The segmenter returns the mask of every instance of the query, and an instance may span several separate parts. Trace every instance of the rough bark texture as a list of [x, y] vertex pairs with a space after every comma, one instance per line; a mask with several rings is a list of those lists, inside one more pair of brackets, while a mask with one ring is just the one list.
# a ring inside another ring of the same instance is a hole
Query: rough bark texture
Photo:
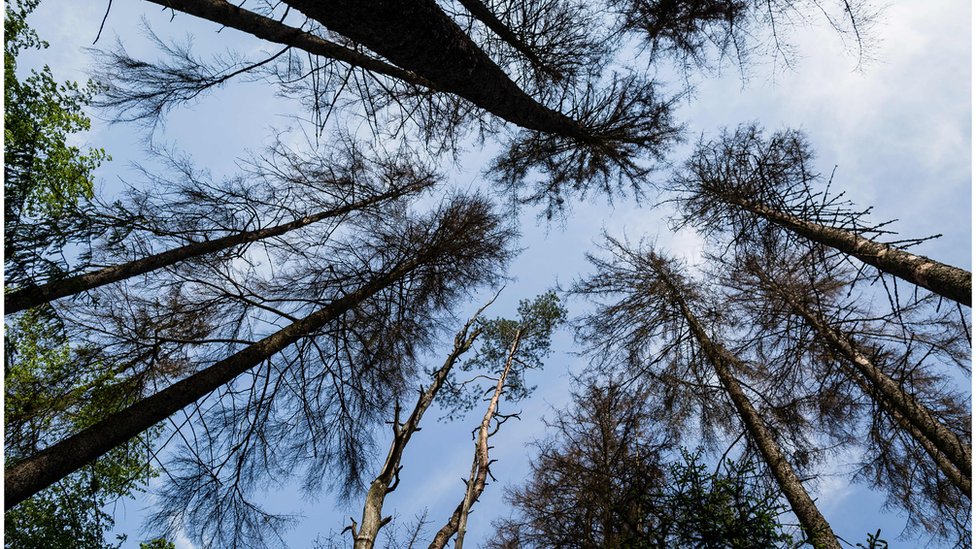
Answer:
[[415, 74], [299, 29], [242, 8], [223, 0], [147, 0], [159, 5], [202, 18], [252, 35], [256, 37], [280, 44], [294, 47], [313, 54], [333, 59], [380, 74], [390, 76], [409, 83], [437, 90], [437, 85]]
[[321, 212], [272, 227], [230, 235], [212, 240], [193, 243], [124, 264], [104, 268], [97, 271], [50, 282], [40, 286], [27, 287], [4, 295], [4, 314], [12, 314], [42, 304], [162, 268], [193, 258], [233, 247], [277, 236], [326, 219], [340, 216], [404, 194], [404, 189], [399, 189], [333, 209]]
[[457, 534], [454, 549], [462, 549], [464, 536], [466, 531], [467, 518], [471, 508], [483, 492], [486, 484], [490, 464], [488, 440], [490, 433], [491, 422], [496, 413], [499, 400], [503, 391], [506, 379], [515, 361], [515, 356], [518, 351], [523, 329], [519, 328], [516, 332], [509, 350], [504, 369], [500, 375], [479, 429], [475, 446], [475, 453], [471, 473], [467, 482], [465, 495], [462, 501], [455, 509], [447, 523], [438, 531], [428, 549], [443, 549], [453, 535]]
[[812, 500], [772, 435], [742, 389], [729, 367], [739, 361], [726, 349], [709, 338], [697, 319], [682, 301], [681, 308], [694, 336], [712, 364], [719, 379], [733, 403], [751, 439], [756, 445], [800, 522], [808, 538], [816, 548], [842, 549], [830, 526]]
[[811, 240], [836, 249], [880, 270], [927, 289], [939, 295], [967, 306], [972, 305], [972, 275], [968, 271], [901, 250], [886, 244], [878, 243], [849, 231], [817, 224], [751, 201], [736, 197], [724, 196], [723, 199]]
[[836, 351], [850, 363], [855, 370], [865, 377], [873, 389], [869, 394], [879, 394], [883, 406], [893, 410], [907, 421], [944, 455], [950, 460], [957, 470], [965, 476], [967, 481], [971, 481], [971, 446], [967, 444], [954, 432], [932, 415], [930, 411], [913, 397], [902, 390], [897, 382], [890, 377], [861, 352], [856, 342], [833, 327], [822, 317], [785, 292], [780, 293], [795, 312], [804, 318], [807, 323]]
[[69, 474], [218, 388], [344, 313], [402, 277], [418, 266], [421, 260], [415, 259], [375, 278], [355, 292], [333, 302], [327, 306], [195, 374], [172, 385], [108, 417], [83, 431], [5, 469], [5, 509], [9, 509]]
[[565, 115], [541, 105], [517, 86], [432, 0], [333, 0], [326, 2], [311, 0], [288, 0], [288, 4], [332, 30], [362, 44], [402, 68], [424, 77], [446, 91], [455, 94], [496, 115], [523, 128], [585, 140], [590, 137], [585, 128]]
[[430, 386], [422, 392], [412, 412], [405, 423], [399, 423], [399, 413], [393, 423], [394, 438], [381, 471], [371, 483], [365, 499], [361, 525], [357, 526], [353, 521], [352, 530], [355, 549], [372, 549], [376, 542], [378, 531], [391, 519], [382, 517], [382, 510], [385, 496], [396, 489], [403, 452], [413, 433], [419, 430], [419, 424], [424, 414], [432, 403], [451, 370], [461, 355], [468, 351], [481, 331], [475, 330], [469, 334], [471, 327], [487, 305], [475, 314], [455, 337], [453, 350], [441, 367], [435, 372]]

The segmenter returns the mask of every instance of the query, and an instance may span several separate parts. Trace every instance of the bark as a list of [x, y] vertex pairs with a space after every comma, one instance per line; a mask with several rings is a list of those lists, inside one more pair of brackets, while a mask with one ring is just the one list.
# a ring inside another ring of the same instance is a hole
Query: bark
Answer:
[[404, 194], [405, 189], [397, 189], [372, 197], [333, 209], [320, 212], [276, 226], [230, 235], [212, 240], [194, 243], [119, 265], [107, 267], [100, 270], [50, 282], [39, 286], [30, 286], [4, 295], [4, 315], [11, 314], [52, 301], [153, 271], [193, 258], [283, 234], [329, 218], [338, 217]]
[[862, 237], [851, 231], [826, 226], [806, 220], [740, 197], [724, 195], [720, 198], [808, 239], [838, 250], [880, 270], [927, 289], [938, 295], [970, 307], [972, 303], [972, 274], [968, 271]]
[[504, 368], [499, 378], [480, 426], [475, 446], [475, 454], [472, 466], [472, 470], [467, 482], [465, 495], [462, 501], [455, 509], [447, 523], [438, 531], [428, 549], [443, 549], [453, 535], [457, 534], [454, 549], [462, 549], [464, 536], [466, 531], [467, 517], [474, 503], [484, 491], [490, 466], [488, 439], [491, 435], [490, 430], [491, 422], [496, 413], [499, 401], [508, 375], [515, 361], [515, 357], [520, 345], [523, 328], [519, 328], [516, 332], [508, 354]]
[[414, 432], [419, 431], [419, 424], [424, 414], [432, 403], [451, 370], [461, 355], [468, 351], [480, 333], [479, 329], [469, 332], [475, 321], [490, 303], [478, 310], [456, 335], [452, 351], [440, 369], [435, 372], [430, 386], [422, 392], [407, 421], [401, 424], [398, 412], [393, 423], [394, 438], [381, 471], [371, 483], [365, 499], [361, 525], [357, 528], [353, 522], [352, 531], [355, 549], [371, 549], [375, 545], [378, 532], [391, 519], [382, 517], [382, 509], [386, 495], [395, 490], [399, 478], [400, 464], [404, 450]]
[[[873, 397], [876, 391], [880, 398], [875, 397], [885, 408], [889, 407], [908, 422], [943, 455], [947, 457], [958, 471], [963, 474], [967, 482], [971, 480], [971, 445], [966, 443], [955, 433], [939, 420], [922, 404], [911, 395], [902, 390], [898, 383], [889, 376], [859, 349], [859, 345], [851, 338], [830, 325], [822, 315], [811, 310], [792, 296], [773, 285], [775, 290], [799, 316], [803, 318], [839, 355], [848, 361], [853, 368], [865, 378], [873, 389], [870, 393]], [[763, 275], [759, 275], [768, 283], [769, 279]]]
[[723, 346], [710, 338], [698, 319], [691, 311], [678, 290], [662, 271], [659, 275], [667, 286], [696, 340], [730, 398], [750, 438], [756, 446], [788, 501], [810, 542], [818, 549], [842, 549], [829, 524], [816, 506], [774, 438], [732, 372], [732, 366], [741, 366], [741, 361]]
[[173, 414], [233, 380], [241, 374], [330, 322], [403, 277], [420, 265], [423, 260], [418, 256], [388, 272], [378, 275], [354, 292], [336, 300], [306, 317], [214, 364], [108, 417], [88, 428], [48, 448], [5, 469], [5, 509], [9, 509]]
[[528, 129], [588, 141], [594, 137], [574, 120], [537, 102], [517, 86], [437, 5], [434, 0], [334, 0], [327, 2], [312, 0], [288, 0], [288, 4], [332, 30], [363, 45], [401, 67], [433, 82], [441, 89], [461, 97], [507, 121]]
[[179, 11], [235, 29], [272, 42], [297, 48], [312, 54], [337, 60], [352, 66], [362, 68], [372, 72], [392, 77], [408, 83], [439, 91], [436, 84], [413, 73], [297, 28], [286, 25], [278, 21], [239, 7], [224, 0], [146, 0], [167, 8]]

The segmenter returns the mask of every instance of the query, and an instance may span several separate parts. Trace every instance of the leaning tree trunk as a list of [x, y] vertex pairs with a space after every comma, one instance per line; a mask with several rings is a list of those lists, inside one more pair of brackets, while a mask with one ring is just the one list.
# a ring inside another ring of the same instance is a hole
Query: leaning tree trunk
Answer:
[[4, 488], [5, 496], [5, 509], [9, 509], [187, 406], [233, 380], [238, 376], [350, 310], [359, 304], [407, 275], [421, 264], [421, 259], [416, 257], [392, 270], [377, 276], [354, 292], [334, 301], [321, 309], [191, 376], [139, 401], [68, 438], [6, 468]]
[[865, 238], [851, 231], [827, 226], [806, 220], [765, 205], [740, 197], [723, 194], [717, 198], [742, 208], [803, 237], [838, 250], [882, 271], [927, 289], [941, 296], [967, 306], [972, 305], [972, 274], [968, 271]]
[[457, 534], [454, 549], [462, 549], [464, 536], [466, 531], [467, 518], [471, 508], [483, 492], [486, 484], [490, 465], [488, 439], [490, 435], [490, 424], [496, 413], [499, 400], [503, 391], [506, 379], [515, 361], [521, 340], [522, 328], [518, 328], [515, 334], [507, 356], [504, 368], [499, 378], [480, 426], [475, 446], [475, 452], [471, 473], [467, 482], [465, 495], [462, 501], [455, 509], [447, 523], [438, 531], [428, 549], [443, 549], [453, 535]]
[[[774, 289], [798, 315], [802, 317], [829, 345], [869, 382], [872, 389], [879, 395], [883, 407], [892, 409], [934, 445], [940, 453], [945, 455], [954, 466], [965, 478], [968, 485], [971, 481], [971, 445], [966, 443], [955, 433], [939, 420], [922, 404], [912, 396], [903, 391], [897, 382], [889, 376], [861, 351], [855, 341], [832, 326], [820, 314], [813, 311], [791, 296], [774, 285]], [[947, 476], [953, 477], [952, 471], [946, 471]]]
[[971, 501], [971, 475], [969, 471], [964, 472], [957, 468], [922, 431], [909, 421], [885, 399], [875, 397], [876, 391], [872, 390], [867, 380], [856, 371], [851, 368], [847, 368], [846, 373], [863, 392], [875, 401], [880, 408], [902, 429], [906, 431], [922, 448], [932, 459], [943, 474]]
[[698, 320], [689, 309], [681, 297], [676, 295], [682, 314], [688, 323], [693, 336], [701, 347], [734, 405], [751, 439], [756, 445], [811, 542], [817, 549], [842, 549], [829, 524], [816, 506], [759, 414], [755, 409], [732, 372], [731, 367], [739, 364], [740, 360], [722, 346], [711, 340]]
[[480, 329], [475, 329], [469, 336], [469, 331], [476, 320], [488, 305], [484, 306], [464, 326], [455, 336], [453, 349], [441, 368], [435, 372], [430, 386], [422, 392], [412, 412], [405, 423], [400, 424], [398, 412], [393, 423], [394, 438], [381, 471], [371, 483], [365, 499], [361, 525], [352, 524], [351, 528], [355, 549], [372, 549], [376, 542], [378, 531], [391, 520], [382, 516], [382, 510], [386, 495], [395, 490], [399, 478], [400, 464], [404, 450], [414, 432], [419, 431], [419, 424], [424, 414], [432, 403], [451, 370], [461, 355], [468, 351], [480, 333]]
[[328, 210], [323, 211], [276, 226], [234, 234], [211, 240], [193, 243], [123, 264], [104, 268], [96, 271], [53, 281], [39, 286], [29, 286], [4, 295], [4, 314], [11, 314], [52, 301], [179, 263], [197, 257], [242, 245], [281, 235], [326, 219], [338, 217], [402, 195], [416, 187], [408, 187], [403, 189], [396, 189], [362, 200]]
[[379, 74], [389, 76], [411, 84], [439, 91], [435, 84], [413, 73], [297, 28], [286, 25], [279, 21], [242, 8], [224, 0], [146, 0], [166, 8], [179, 11], [231, 28], [244, 32], [268, 41], [296, 48], [315, 55], [332, 59]]
[[459, 0], [468, 12], [487, 27], [496, 35], [507, 43], [521, 54], [538, 70], [558, 77], [558, 73], [544, 63], [532, 49], [529, 45], [522, 40], [507, 26], [480, 0]]
[[440, 8], [434, 0], [332, 0], [328, 2], [313, 0], [287, 0], [288, 4], [332, 30], [365, 46], [400, 67], [431, 81], [441, 89], [461, 97], [505, 120], [527, 129], [585, 140], [592, 139], [592, 135], [576, 121], [539, 103], [521, 89]]

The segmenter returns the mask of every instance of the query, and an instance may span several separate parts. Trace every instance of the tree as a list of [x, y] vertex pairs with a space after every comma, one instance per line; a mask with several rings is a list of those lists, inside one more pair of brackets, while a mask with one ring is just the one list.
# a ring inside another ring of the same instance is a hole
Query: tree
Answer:
[[[533, 390], [525, 384], [524, 375], [528, 369], [541, 368], [543, 359], [549, 352], [552, 332], [564, 321], [566, 314], [555, 293], [551, 291], [531, 301], [524, 300], [519, 303], [517, 320], [498, 318], [483, 325], [484, 340], [475, 357], [464, 365], [465, 370], [481, 370], [489, 381], [496, 381], [488, 401], [488, 405], [475, 437], [475, 450], [471, 473], [466, 481], [465, 495], [448, 520], [435, 535], [430, 548], [442, 548], [455, 536], [455, 547], [461, 549], [471, 508], [483, 492], [490, 474], [489, 438], [496, 433], [503, 423], [516, 415], [502, 414], [499, 410], [500, 399], [507, 389], [509, 401], [516, 402]], [[453, 383], [453, 390], [446, 401], [453, 403], [456, 409], [470, 409], [474, 406], [472, 396], [479, 393], [471, 390], [470, 383], [463, 386]]]
[[677, 451], [660, 428], [649, 401], [650, 392], [635, 383], [589, 381], [574, 395], [571, 405], [548, 421], [549, 435], [536, 442], [537, 453], [531, 463], [531, 473], [525, 484], [509, 491], [506, 497], [517, 513], [496, 523], [499, 534], [491, 547], [703, 547], [792, 547], [791, 539], [777, 520], [782, 511], [776, 491], [762, 484], [747, 462], [734, 463], [726, 461], [712, 473], [708, 473], [699, 453], [680, 452], [680, 459], [668, 461], [667, 456]]
[[[198, 212], [204, 202], [214, 204], [237, 197], [248, 210], [269, 209], [256, 194], [262, 186], [274, 185], [274, 189], [265, 188], [273, 207], [270, 212], [263, 212], [235, 223], [233, 212], [227, 212], [232, 224], [259, 225], [266, 223], [262, 217], [275, 218], [290, 213], [291, 208], [279, 201], [273, 202], [275, 196], [286, 196], [288, 190], [301, 195], [289, 201], [303, 200], [301, 216], [278, 224], [249, 230], [231, 229], [230, 234], [211, 238], [207, 235], [187, 234], [189, 244], [93, 271], [61, 277], [39, 285], [29, 285], [4, 295], [4, 314], [11, 314], [55, 300], [171, 266], [200, 256], [236, 250], [251, 243], [276, 237], [321, 221], [340, 218], [380, 203], [423, 191], [436, 183], [436, 176], [428, 171], [416, 171], [415, 165], [391, 159], [373, 160], [374, 166], [367, 165], [368, 160], [353, 148], [340, 148], [330, 158], [336, 161], [327, 175], [318, 172], [310, 161], [278, 149], [272, 151], [276, 160], [289, 163], [285, 172], [273, 171], [274, 166], [253, 166], [260, 170], [253, 175], [270, 179], [266, 182], [247, 181], [235, 188], [211, 189], [192, 178], [180, 185], [189, 203], [178, 205]], [[140, 212], [126, 215], [127, 219], [120, 219], [117, 212], [89, 212], [94, 217], [108, 217], [100, 222], [117, 232], [126, 230], [137, 218], [139, 223], [147, 225], [148, 198], [136, 197]], [[163, 212], [173, 217], [188, 217], [186, 211], [176, 211], [175, 204], [165, 204]], [[228, 230], [216, 223], [212, 228], [200, 227], [219, 234]], [[318, 197], [308, 191], [323, 190]], [[216, 191], [217, 196], [206, 196], [209, 191]], [[122, 209], [121, 204], [115, 204], [113, 210]]]
[[453, 348], [442, 366], [432, 374], [430, 384], [426, 389], [422, 389], [413, 410], [405, 422], [400, 423], [400, 406], [396, 405], [393, 424], [393, 439], [385, 461], [378, 474], [370, 484], [365, 498], [361, 523], [357, 524], [354, 520], [349, 528], [356, 548], [371, 549], [376, 543], [379, 530], [393, 518], [382, 516], [383, 505], [386, 495], [395, 490], [400, 481], [401, 461], [403, 453], [413, 434], [420, 430], [419, 424], [426, 411], [434, 401], [452, 369], [460, 357], [470, 349], [483, 329], [475, 324], [483, 312], [491, 303], [491, 301], [475, 313], [455, 336]]
[[[752, 369], [711, 335], [702, 318], [721, 318], [716, 303], [708, 301], [701, 283], [687, 278], [675, 262], [648, 248], [632, 250], [609, 238], [607, 247], [612, 256], [610, 261], [589, 256], [598, 273], [574, 286], [574, 293], [592, 298], [617, 297], [616, 303], [598, 305], [597, 311], [581, 319], [581, 337], [595, 349], [622, 357], [627, 365], [664, 386], [664, 401], [659, 405], [672, 422], [680, 424], [694, 404], [676, 400], [683, 399], [699, 402], [702, 423], [713, 430], [709, 415], [720, 413], [698, 387], [709, 387], [712, 375], [716, 377], [744, 429], [802, 525], [805, 537], [816, 547], [840, 547], [831, 528], [817, 508], [773, 433], [745, 391], [739, 377]], [[656, 354], [647, 348], [659, 339], [663, 348]], [[687, 393], [677, 397], [670, 391]], [[679, 410], [668, 410], [672, 405]]]
[[858, 476], [887, 491], [890, 505], [907, 510], [909, 522], [945, 539], [969, 540], [969, 522], [944, 519], [969, 515], [971, 482], [968, 465], [970, 409], [966, 398], [950, 388], [945, 367], [969, 363], [968, 329], [932, 313], [925, 300], [917, 300], [884, 316], [872, 312], [864, 296], [852, 293], [850, 284], [857, 276], [840, 267], [824, 272], [822, 258], [813, 253], [781, 247], [768, 248], [765, 254], [741, 254], [714, 261], [722, 275], [716, 276], [726, 288], [730, 306], [743, 309], [743, 315], [754, 327], [747, 338], [757, 354], [777, 367], [766, 375], [777, 379], [775, 386], [797, 398], [809, 398], [813, 403], [807, 409], [819, 418], [817, 423], [842, 446], [857, 447], [862, 454]]
[[711, 142], [700, 142], [696, 151], [671, 182], [672, 190], [679, 193], [678, 203], [683, 211], [678, 225], [691, 224], [710, 233], [729, 231], [740, 244], [759, 238], [773, 228], [787, 231], [802, 239], [832, 248], [875, 268], [966, 306], [971, 306], [972, 276], [968, 271], [905, 251], [904, 246], [924, 240], [911, 240], [888, 244], [875, 240], [888, 232], [881, 228], [886, 224], [870, 225], [863, 220], [865, 211], [856, 211], [840, 198], [814, 189], [821, 177], [809, 166], [813, 155], [803, 135], [796, 131], [778, 132], [767, 140], [763, 138], [762, 130], [753, 125], [740, 127]]
[[[411, 295], [416, 296], [415, 313], [420, 314], [424, 307], [440, 308], [465, 287], [491, 277], [497, 265], [505, 259], [506, 233], [484, 201], [458, 199], [444, 206], [440, 213], [428, 219], [412, 220], [402, 215], [397, 219], [386, 219], [386, 226], [390, 232], [383, 232], [378, 224], [372, 236], [351, 244], [350, 252], [370, 262], [358, 267], [361, 271], [344, 273], [344, 277], [351, 277], [349, 289], [333, 288], [337, 295], [321, 300], [318, 309], [277, 332], [242, 348], [230, 356], [116, 413], [75, 435], [36, 454], [8, 466], [5, 472], [5, 495], [8, 508], [98, 456], [126, 441], [291, 346], [319, 333], [331, 324], [341, 323], [358, 314], [368, 314], [370, 298], [380, 297], [392, 287], [399, 286], [406, 294], [394, 294], [388, 298], [400, 301]], [[181, 502], [184, 506], [190, 501], [184, 492]], [[333, 264], [336, 271], [344, 266]]]
[[[514, 0], [464, 3], [466, 10], [451, 14], [434, 2], [348, 2], [325, 5], [299, 0], [269, 10], [265, 5], [246, 8], [220, 0], [153, 0], [161, 6], [233, 28], [277, 45], [276, 52], [254, 61], [234, 56], [232, 61], [204, 63], [186, 47], [161, 44], [169, 60], [158, 64], [137, 60], [120, 51], [105, 55], [106, 81], [116, 83], [105, 105], [122, 110], [126, 119], [155, 119], [172, 105], [191, 100], [235, 77], [265, 78], [306, 95], [316, 121], [329, 117], [339, 105], [362, 104], [362, 111], [379, 137], [387, 132], [397, 135], [415, 127], [426, 147], [455, 152], [459, 134], [473, 126], [485, 133], [499, 135], [498, 121], [481, 115], [485, 112], [524, 129], [503, 144], [504, 151], [492, 165], [497, 178], [522, 201], [547, 203], [549, 215], [561, 208], [568, 193], [604, 192], [612, 195], [630, 188], [639, 195], [646, 186], [646, 176], [680, 135], [671, 115], [673, 101], [662, 97], [642, 66], [617, 49], [625, 35], [655, 45], [644, 51], [681, 56], [691, 43], [707, 43], [705, 36], [721, 31], [711, 2], [693, 2], [689, 12], [675, 15], [665, 2], [609, 2], [606, 8], [573, 1]], [[775, 6], [765, 2], [750, 3], [749, 18], [739, 6], [718, 10], [730, 13], [728, 39], [744, 51], [752, 47], [752, 38], [772, 33], [779, 55], [786, 50], [782, 28], [809, 10], [823, 14], [838, 31], [853, 30], [859, 44], [870, 13], [860, 2], [844, 1], [830, 4], [788, 1]], [[708, 57], [705, 46], [693, 46], [695, 56]]]

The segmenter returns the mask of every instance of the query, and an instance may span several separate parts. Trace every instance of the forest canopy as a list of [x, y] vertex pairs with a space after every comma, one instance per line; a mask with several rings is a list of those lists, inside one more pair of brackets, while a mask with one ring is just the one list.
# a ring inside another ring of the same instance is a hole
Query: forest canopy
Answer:
[[[918, 7], [885, 7], [868, 0], [460, 0], [306, 1], [149, 0], [112, 6], [93, 23], [86, 51], [60, 50], [75, 39], [39, 14], [76, 9], [56, 0], [16, 0], [5, 6], [5, 547], [199, 547], [487, 545], [493, 547], [883, 547], [898, 540], [961, 548], [971, 539], [971, 277], [966, 242], [969, 136], [948, 104], [929, 96], [920, 120], [884, 93], [836, 98], [834, 87], [890, 74], [875, 59], [906, 64], [883, 40]], [[845, 125], [824, 132], [823, 121], [866, 120], [889, 112], [889, 153]], [[85, 61], [83, 84], [64, 79], [56, 61], [66, 56]], [[140, 524], [118, 518], [117, 507], [134, 498], [146, 510]], [[968, 89], [959, 79], [932, 80], [949, 98]], [[938, 135], [948, 136], [913, 155], [897, 149]], [[944, 214], [891, 220], [927, 203]], [[767, 86], [784, 100], [764, 106]], [[809, 70], [805, 89], [788, 88]]]

